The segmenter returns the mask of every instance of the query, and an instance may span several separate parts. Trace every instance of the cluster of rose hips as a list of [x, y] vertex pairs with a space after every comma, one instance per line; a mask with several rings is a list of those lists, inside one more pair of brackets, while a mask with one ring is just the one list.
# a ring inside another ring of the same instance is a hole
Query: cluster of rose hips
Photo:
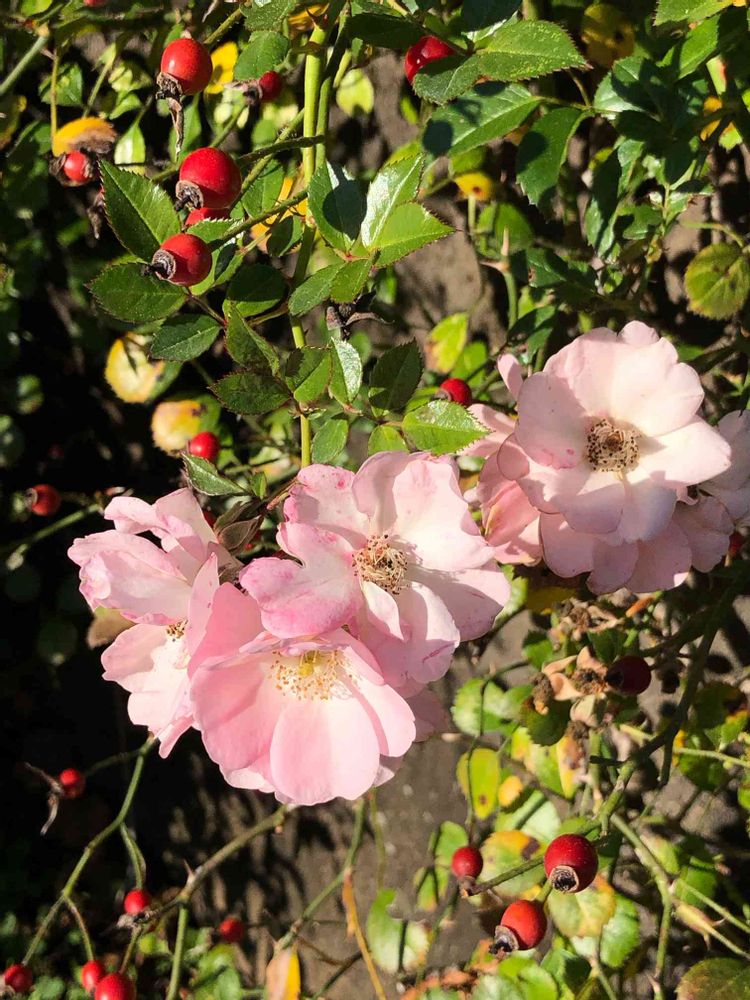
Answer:
[[[563, 834], [554, 839], [549, 845], [543, 859], [544, 869], [553, 890], [566, 893], [576, 893], [585, 889], [594, 881], [598, 868], [598, 856], [592, 843], [585, 836], [574, 834]], [[508, 905], [496, 929], [491, 950], [495, 953], [501, 952], [507, 954], [517, 950], [526, 950], [536, 947], [544, 938], [547, 928], [547, 920], [543, 906], [539, 901], [518, 899]], [[481, 852], [475, 846], [465, 846], [456, 850], [452, 856], [451, 867], [454, 874], [465, 885], [473, 884], [482, 872], [484, 862]]]
[[[103, 962], [97, 959], [91, 959], [84, 964], [80, 972], [80, 981], [83, 988], [97, 1000], [135, 1000], [136, 992], [133, 980], [123, 972], [108, 973]], [[147, 919], [152, 900], [151, 894], [144, 888], [130, 890], [123, 899], [123, 913], [132, 920]], [[4, 972], [4, 984], [18, 994], [25, 994], [31, 991], [34, 981], [33, 973], [25, 963], [15, 963]], [[239, 944], [243, 939], [246, 932], [245, 924], [236, 917], [228, 917], [220, 924], [216, 935], [218, 939], [228, 944]]]

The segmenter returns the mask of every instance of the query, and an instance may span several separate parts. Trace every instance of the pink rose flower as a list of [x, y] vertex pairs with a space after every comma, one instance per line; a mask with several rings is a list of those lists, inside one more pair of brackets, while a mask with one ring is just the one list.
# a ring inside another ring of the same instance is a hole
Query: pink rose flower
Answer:
[[[115, 681], [132, 694], [127, 705], [130, 717], [136, 725], [144, 725], [161, 740], [160, 753], [166, 757], [179, 737], [192, 725], [187, 668], [189, 658], [205, 638], [205, 622], [213, 593], [219, 585], [219, 571], [235, 573], [239, 565], [219, 543], [190, 490], [182, 488], [150, 505], [136, 498], [120, 497], [111, 501], [103, 515], [114, 522], [116, 528], [75, 540], [69, 551], [70, 558], [80, 567], [80, 589], [92, 609], [99, 607], [115, 608], [135, 624], [120, 634], [103, 654], [104, 678]], [[159, 539], [160, 546], [139, 535], [147, 530]]]
[[724, 472], [701, 484], [701, 489], [718, 499], [724, 505], [736, 527], [750, 526], [750, 410], [731, 412], [722, 418], [718, 425], [718, 431], [728, 443], [731, 449], [731, 466]]
[[[643, 323], [631, 322], [618, 334], [603, 328], [581, 335], [548, 360], [543, 371], [528, 378], [518, 390], [518, 420], [514, 432], [500, 450], [499, 467], [503, 475], [518, 482], [533, 506], [545, 514], [561, 514], [573, 531], [612, 536], [611, 542], [632, 543], [654, 539], [666, 529], [678, 499], [685, 497], [687, 488], [723, 473], [730, 465], [730, 445], [696, 413], [704, 397], [697, 372], [679, 361], [675, 348]], [[517, 386], [521, 373], [510, 368], [505, 376]]]
[[479, 637], [490, 628], [510, 590], [472, 518], [459, 487], [454, 461], [422, 454], [387, 452], [370, 457], [356, 474], [334, 467], [314, 465], [301, 471], [284, 506], [285, 521], [278, 530], [279, 547], [299, 562], [270, 558], [254, 560], [241, 574], [241, 583], [258, 601], [264, 626], [279, 637], [319, 634], [348, 624], [376, 656], [389, 682], [398, 687], [410, 679], [422, 684], [445, 674], [458, 641]]
[[[354, 799], [391, 774], [394, 762], [408, 750], [417, 735], [414, 712], [405, 699], [386, 683], [372, 652], [349, 633], [339, 628], [314, 637], [279, 637], [263, 629], [260, 609], [253, 599], [227, 583], [215, 593], [206, 630], [207, 636], [231, 632], [234, 651], [214, 654], [206, 645], [194, 655], [190, 665], [192, 706], [208, 755], [219, 765], [226, 780], [236, 787], [273, 791], [279, 800], [309, 806], [339, 797]], [[430, 709], [421, 708], [422, 721]]]
[[502, 564], [522, 564], [531, 565], [540, 561], [542, 552], [539, 534], [539, 511], [531, 505], [526, 495], [517, 483], [504, 477], [500, 470], [497, 451], [487, 459], [471, 499], [480, 505], [485, 538], [498, 562]]

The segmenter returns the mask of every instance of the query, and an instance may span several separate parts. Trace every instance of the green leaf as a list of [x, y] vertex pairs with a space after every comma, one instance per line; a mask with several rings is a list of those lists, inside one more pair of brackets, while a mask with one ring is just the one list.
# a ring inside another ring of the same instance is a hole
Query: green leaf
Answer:
[[740, 40], [747, 36], [747, 14], [736, 8], [731, 7], [718, 15], [692, 27], [682, 41], [671, 50], [664, 59], [665, 63], [677, 71], [678, 79], [682, 79], [690, 75], [719, 53], [725, 55], [733, 49]]
[[282, 166], [277, 160], [271, 160], [263, 169], [256, 179], [252, 181], [242, 195], [242, 205], [250, 218], [258, 217], [271, 210], [278, 203], [281, 192], [285, 174]]
[[416, 341], [412, 340], [387, 351], [379, 358], [370, 376], [369, 393], [371, 402], [382, 411], [397, 410], [402, 409], [414, 393], [420, 380], [423, 368], [421, 355]]
[[416, 94], [420, 97], [437, 104], [445, 104], [470, 89], [482, 74], [481, 56], [477, 54], [468, 58], [461, 53], [430, 62], [416, 73], [412, 85]]
[[347, 419], [342, 415], [338, 415], [332, 418], [328, 418], [316, 432], [313, 438], [311, 452], [313, 462], [327, 464], [332, 463], [345, 447], [348, 435], [349, 427]]
[[556, 947], [546, 953], [541, 962], [541, 967], [552, 975], [558, 987], [559, 993], [559, 1000], [577, 1000], [579, 992], [589, 978], [590, 972], [590, 965], [581, 957], [563, 949]]
[[330, 378], [331, 364], [330, 352], [326, 349], [304, 347], [292, 351], [287, 360], [285, 371], [285, 378], [293, 393], [295, 399], [301, 403], [310, 403], [317, 399], [325, 392]]
[[365, 215], [361, 227], [361, 234], [364, 245], [369, 248], [375, 247], [392, 212], [397, 206], [414, 200], [417, 196], [425, 159], [422, 152], [414, 155], [388, 163], [379, 170], [369, 187], [367, 194]]
[[334, 275], [331, 285], [331, 297], [336, 303], [353, 302], [362, 291], [369, 277], [372, 265], [372, 261], [367, 257], [346, 262]]
[[415, 967], [426, 952], [428, 944], [428, 935], [423, 925], [390, 916], [388, 909], [395, 899], [395, 890], [383, 889], [378, 894], [368, 914], [366, 928], [366, 936], [373, 957], [379, 966], [388, 972], [395, 973], [400, 969], [408, 970]]
[[521, 5], [521, 0], [464, 0], [462, 11], [462, 20], [466, 31], [477, 31], [509, 19], [518, 9]]
[[447, 107], [437, 109], [428, 123], [423, 136], [423, 146], [435, 157], [449, 153], [454, 156], [472, 149], [504, 136], [522, 124], [539, 104], [540, 98], [531, 94], [527, 89], [517, 84], [505, 86], [494, 82], [478, 84], [472, 92], [457, 99]]
[[368, 441], [368, 455], [372, 455], [385, 451], [402, 451], [406, 452], [409, 450], [403, 438], [396, 428], [388, 426], [377, 426], [373, 431]]
[[100, 160], [100, 170], [103, 184], [106, 213], [115, 234], [124, 247], [142, 260], [149, 261], [155, 252], [166, 239], [180, 231], [180, 221], [166, 192], [143, 176], [114, 166], [105, 160]]
[[616, 907], [616, 894], [610, 885], [602, 880], [598, 880], [593, 884], [579, 893], [568, 893], [552, 892], [548, 901], [550, 915], [561, 933], [567, 938], [586, 937], [599, 937], [605, 925], [614, 915]]
[[365, 200], [359, 183], [348, 175], [342, 167], [325, 162], [315, 173], [310, 183], [308, 191], [308, 202], [310, 211], [321, 234], [330, 245], [344, 252], [349, 251], [359, 234], [361, 224], [365, 214]]
[[289, 50], [290, 42], [285, 36], [274, 31], [258, 31], [253, 34], [248, 44], [241, 50], [234, 68], [234, 79], [239, 81], [250, 80], [256, 80], [265, 73], [276, 68], [283, 62]]
[[527, 703], [522, 707], [520, 718], [521, 725], [525, 726], [533, 742], [541, 746], [551, 746], [557, 743], [565, 733], [568, 725], [570, 714], [570, 708], [568, 702], [552, 701], [546, 714], [540, 714], [533, 707]]
[[503, 960], [494, 976], [483, 976], [472, 994], [473, 1000], [559, 1000], [558, 990], [553, 977], [534, 960], [517, 955], [511, 955]]
[[616, 907], [615, 912], [603, 929], [599, 944], [601, 961], [610, 968], [619, 969], [624, 966], [626, 961], [639, 945], [642, 939], [637, 906], [630, 900], [616, 893]]
[[346, 341], [334, 339], [331, 342], [331, 377], [330, 390], [332, 395], [343, 405], [348, 405], [356, 398], [362, 384], [363, 370], [362, 362], [358, 353], [354, 347]]
[[241, 366], [245, 368], [251, 368], [261, 371], [265, 370], [277, 375], [279, 368], [279, 359], [274, 349], [261, 335], [245, 322], [236, 307], [230, 303], [226, 308], [227, 319], [226, 340], [227, 349], [232, 358]]
[[465, 408], [456, 403], [443, 400], [435, 400], [406, 414], [403, 421], [403, 431], [417, 449], [430, 451], [437, 455], [455, 453], [485, 436], [487, 431]]
[[284, 298], [288, 287], [280, 271], [270, 265], [254, 264], [242, 268], [234, 277], [228, 286], [225, 307], [226, 314], [226, 302], [233, 302], [242, 316], [258, 316], [269, 310]]
[[349, 38], [361, 39], [371, 45], [404, 51], [419, 40], [424, 32], [417, 24], [403, 17], [388, 13], [376, 4], [366, 4], [359, 2], [357, 6], [364, 9], [352, 16], [345, 27]]
[[146, 323], [161, 319], [177, 311], [186, 300], [186, 292], [181, 287], [142, 273], [140, 264], [133, 262], [108, 265], [92, 282], [89, 287], [98, 304], [117, 319], [134, 324]]
[[242, 8], [247, 25], [253, 32], [260, 29], [279, 28], [283, 20], [298, 4], [298, 0], [260, 0], [255, 0], [251, 7], [246, 6]]
[[289, 311], [291, 315], [302, 315], [329, 298], [331, 294], [331, 288], [334, 277], [345, 265], [342, 260], [322, 268], [309, 276], [299, 285], [293, 291], [289, 299]]
[[425, 344], [425, 351], [428, 367], [432, 370], [442, 374], [447, 374], [452, 371], [467, 344], [468, 336], [468, 313], [461, 312], [446, 317], [437, 324], [430, 333]]
[[577, 50], [566, 31], [558, 25], [548, 21], [516, 21], [502, 26], [492, 34], [488, 47], [479, 54], [480, 74], [502, 82], [531, 79], [566, 68], [586, 66], [586, 61]]
[[457, 780], [476, 818], [481, 820], [487, 818], [498, 808], [498, 790], [500, 779], [500, 769], [497, 751], [487, 748], [477, 748], [461, 755], [456, 768]]
[[153, 357], [173, 361], [187, 361], [199, 356], [210, 347], [220, 332], [219, 326], [209, 315], [192, 315], [178, 316], [166, 321], [156, 333], [149, 350]]
[[733, 0], [659, 0], [657, 7], [654, 24], [658, 25], [670, 22], [698, 22], [716, 13], [729, 5]]
[[231, 374], [209, 387], [226, 409], [236, 413], [258, 415], [269, 412], [277, 408], [289, 399], [290, 394], [288, 388], [267, 375], [250, 371]]
[[677, 1000], [750, 1000], [750, 966], [744, 961], [733, 958], [714, 958], [698, 962], [682, 978], [677, 989]]
[[685, 285], [688, 297], [688, 306], [692, 312], [714, 319], [725, 319], [735, 314], [744, 304], [750, 291], [750, 263], [740, 247], [734, 243], [720, 243], [710, 245], [701, 250], [688, 266], [685, 276]]
[[424, 206], [414, 203], [398, 205], [389, 216], [376, 242], [378, 250], [378, 265], [384, 267], [422, 247], [453, 232], [453, 228], [433, 216]]
[[545, 213], [549, 212], [561, 169], [566, 160], [568, 143], [587, 113], [575, 109], [562, 107], [554, 109], [536, 121], [523, 138], [517, 152], [516, 163], [516, 176], [529, 201], [541, 208]]
[[215, 465], [202, 458], [188, 454], [184, 454], [183, 459], [188, 477], [191, 483], [197, 491], [212, 496], [244, 495], [247, 491], [231, 480], [217, 472]]

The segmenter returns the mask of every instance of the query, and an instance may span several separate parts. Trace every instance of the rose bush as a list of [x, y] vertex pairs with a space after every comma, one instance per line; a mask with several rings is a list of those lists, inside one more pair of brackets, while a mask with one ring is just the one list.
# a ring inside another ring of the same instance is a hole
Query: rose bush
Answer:
[[[750, 470], [746, 323], [750, 276], [746, 213], [749, 71], [746, 7], [721, 0], [660, 0], [653, 6], [498, 0], [255, 0], [157, 5], [147, 0], [10, 0], [0, 60], [2, 207], [0, 464], [8, 475], [4, 589], [13, 604], [4, 708], [19, 768], [6, 801], [13, 820], [0, 888], [10, 911], [0, 928], [5, 993], [46, 998], [303, 998], [404, 995], [411, 1000], [593, 1000], [652, 995], [659, 999], [750, 998], [750, 910], [742, 895], [750, 801], [745, 646]], [[307, 847], [318, 824], [332, 824], [343, 850], [327, 883]], [[208, 899], [202, 889], [231, 857], [258, 840], [257, 865]], [[193, 803], [210, 803], [210, 851], [193, 842], [186, 818]], [[337, 899], [347, 920], [320, 943], [319, 910]], [[43, 789], [47, 795], [48, 853], [31, 836]], [[414, 793], [408, 821], [389, 831], [388, 816]], [[222, 832], [230, 801], [252, 809]], [[272, 897], [292, 862], [294, 893]], [[114, 778], [116, 764], [130, 767], [124, 793]]]

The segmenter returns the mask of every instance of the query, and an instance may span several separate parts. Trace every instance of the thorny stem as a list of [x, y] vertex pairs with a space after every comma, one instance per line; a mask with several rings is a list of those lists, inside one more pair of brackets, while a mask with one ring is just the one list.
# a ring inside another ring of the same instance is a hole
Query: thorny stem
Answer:
[[90, 840], [66, 882], [57, 900], [53, 903], [33, 938], [23, 959], [24, 964], [28, 964], [62, 906], [70, 899], [80, 877], [97, 848], [121, 827], [127, 817], [141, 778], [146, 757], [156, 744], [155, 739], [150, 737], [140, 748], [127, 790], [120, 809], [113, 821]]
[[208, 47], [217, 41], [226, 34], [235, 23], [242, 19], [244, 13], [242, 4], [240, 3], [235, 11], [232, 12], [222, 23], [218, 25], [216, 29], [203, 39], [203, 43]]

